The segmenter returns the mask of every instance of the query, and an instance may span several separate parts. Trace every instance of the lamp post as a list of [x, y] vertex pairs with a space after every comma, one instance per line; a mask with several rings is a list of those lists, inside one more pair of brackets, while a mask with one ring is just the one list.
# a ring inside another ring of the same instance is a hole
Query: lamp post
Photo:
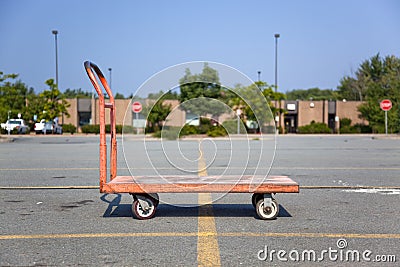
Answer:
[[[56, 81], [55, 79], [57, 89], [59, 89], [58, 71], [58, 38], [57, 40], [58, 31], [56, 30], [52, 30], [52, 34], [54, 34], [55, 38], [55, 53], [56, 77]], [[64, 114], [62, 111], [62, 124], [64, 124]], [[54, 97], [53, 88], [52, 90], [52, 98]]]
[[[278, 63], [278, 39], [280, 36], [281, 35], [277, 33], [274, 35], [275, 39], [275, 93], [277, 93], [278, 81], [278, 69], [277, 71]], [[279, 126], [280, 124], [280, 117], [279, 110], [276, 115], [276, 125]], [[275, 108], [278, 109], [277, 99], [275, 99]]]
[[277, 92], [277, 88], [278, 84], [277, 85], [278, 81], [277, 83], [278, 75], [277, 71], [278, 59], [278, 39], [280, 36], [280, 34], [276, 34], [274, 35], [275, 39], [275, 93]]
[[58, 50], [57, 37], [58, 31], [53, 29], [52, 34], [54, 34], [55, 38], [55, 52], [56, 68], [56, 83], [58, 89]]
[[260, 82], [261, 71], [258, 71], [258, 82]]

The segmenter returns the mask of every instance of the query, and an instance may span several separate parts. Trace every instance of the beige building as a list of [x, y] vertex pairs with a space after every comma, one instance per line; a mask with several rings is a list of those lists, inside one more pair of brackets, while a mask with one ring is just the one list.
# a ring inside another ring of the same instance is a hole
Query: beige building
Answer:
[[357, 107], [364, 102], [356, 101], [334, 101], [322, 100], [320, 101], [282, 101], [281, 106], [288, 112], [281, 117], [281, 127], [284, 127], [286, 133], [295, 133], [298, 127], [307, 125], [314, 121], [318, 123], [326, 123], [335, 133], [339, 126], [339, 120], [345, 118], [351, 119], [352, 125], [357, 124], [367, 124], [369, 123], [360, 118], [360, 114]]
[[[283, 101], [279, 104], [286, 110], [285, 114], [281, 114], [279, 121], [279, 125], [283, 128], [285, 133], [296, 133], [299, 127], [309, 124], [313, 121], [327, 124], [334, 132], [339, 128], [338, 120], [345, 118], [351, 119], [353, 124], [361, 123], [368, 124], [365, 120], [360, 119], [360, 114], [357, 108], [363, 102], [355, 101], [326, 101]], [[80, 126], [88, 124], [99, 124], [99, 99], [67, 99], [71, 106], [67, 109], [71, 117], [62, 116], [61, 120], [61, 124], [66, 124], [70, 123], [76, 126], [80, 132]], [[138, 126], [142, 129], [145, 124], [145, 118], [141, 113], [137, 115], [132, 112], [131, 103], [131, 99], [115, 99], [116, 109], [116, 124], [123, 125]], [[166, 100], [165, 103], [171, 105], [173, 111], [168, 119], [168, 125], [175, 126], [183, 126], [189, 117], [186, 113], [178, 108], [179, 104], [179, 100]], [[223, 114], [218, 120], [221, 122], [231, 117]], [[151, 100], [142, 100], [142, 106], [149, 106]], [[106, 124], [110, 123], [109, 113], [106, 109]]]
[[[77, 99], [67, 99], [71, 106], [68, 109], [69, 117], [65, 116], [61, 116], [60, 123], [63, 124], [72, 124], [77, 127], [79, 132], [81, 126], [89, 124], [100, 124], [99, 113], [99, 99], [93, 99], [79, 98]], [[131, 99], [115, 99], [116, 113], [116, 125], [126, 125], [135, 126], [139, 124], [141, 129], [145, 123], [145, 118], [142, 112], [137, 115], [132, 111], [131, 104]], [[171, 106], [174, 111], [169, 118], [171, 126], [179, 126], [185, 124], [185, 113], [179, 109], [175, 109], [179, 104], [179, 100], [167, 100], [163, 103]], [[110, 114], [108, 109], [106, 109], [106, 124], [110, 124]], [[142, 102], [142, 106], [151, 106], [151, 100], [139, 101]]]

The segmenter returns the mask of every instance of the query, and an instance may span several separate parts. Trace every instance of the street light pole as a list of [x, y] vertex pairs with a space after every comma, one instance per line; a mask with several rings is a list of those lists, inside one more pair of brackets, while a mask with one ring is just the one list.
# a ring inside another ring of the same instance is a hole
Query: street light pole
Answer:
[[58, 87], [58, 59], [58, 51], [57, 36], [58, 32], [57, 30], [53, 30], [52, 33], [54, 34], [55, 38], [55, 54], [56, 58], [55, 56], [56, 64], [56, 83], [58, 89]]
[[277, 92], [278, 80], [277, 82], [278, 76], [277, 70], [278, 62], [278, 39], [280, 36], [280, 34], [276, 34], [274, 35], [275, 39], [275, 93]]
[[258, 71], [258, 82], [260, 82], [261, 71]]
[[[277, 71], [278, 65], [278, 39], [280, 36], [281, 35], [277, 33], [274, 35], [275, 39], [275, 93], [277, 93], [278, 83], [278, 69]], [[280, 116], [278, 108], [277, 99], [275, 99], [275, 107], [278, 111], [276, 115], [276, 124], [279, 128], [280, 124]]]
[[[55, 52], [56, 70], [56, 87], [59, 91], [59, 87], [58, 70], [58, 38], [57, 40], [58, 31], [56, 30], [52, 30], [52, 34], [54, 34], [55, 38]], [[64, 114], [62, 111], [62, 124], [64, 124]], [[54, 97], [53, 90], [52, 88], [52, 98]]]

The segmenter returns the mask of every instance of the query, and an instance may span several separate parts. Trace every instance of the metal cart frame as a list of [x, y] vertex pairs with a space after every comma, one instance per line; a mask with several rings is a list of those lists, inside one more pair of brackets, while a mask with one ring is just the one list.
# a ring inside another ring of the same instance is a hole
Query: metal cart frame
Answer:
[[[287, 176], [270, 176], [266, 179], [262, 176], [242, 176], [238, 182], [237, 176], [209, 176], [201, 177], [193, 175], [182, 176], [182, 175], [162, 177], [154, 176], [117, 176], [117, 151], [116, 128], [116, 114], [114, 97], [108, 84], [103, 74], [98, 66], [92, 62], [86, 61], [84, 64], [85, 69], [99, 97], [100, 139], [100, 193], [128, 193], [132, 195], [134, 200], [132, 206], [132, 211], [135, 217], [139, 219], [148, 219], [153, 218], [159, 202], [158, 193], [216, 193], [220, 192], [239, 193], [252, 193], [252, 203], [259, 217], [266, 220], [276, 218], [279, 212], [279, 207], [278, 202], [274, 199], [273, 194], [280, 193], [299, 193], [299, 185]], [[107, 181], [107, 154], [106, 131], [106, 109], [110, 109], [110, 126], [111, 130], [110, 137], [110, 175]], [[109, 101], [105, 103], [104, 93], [97, 80], [95, 74], [96, 74], [109, 97]], [[211, 179], [214, 183], [209, 183]]]

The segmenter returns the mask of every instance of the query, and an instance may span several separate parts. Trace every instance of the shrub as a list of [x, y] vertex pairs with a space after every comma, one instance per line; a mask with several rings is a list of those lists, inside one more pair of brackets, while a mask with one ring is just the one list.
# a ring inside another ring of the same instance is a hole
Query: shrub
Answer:
[[127, 134], [131, 134], [135, 132], [134, 130], [135, 130], [133, 126], [125, 125], [127, 126], [123, 126], [122, 131], [122, 133]]
[[[87, 134], [91, 133], [98, 134], [100, 133], [100, 125], [88, 125], [90, 124], [81, 126], [81, 129], [82, 133], [86, 133]], [[107, 127], [106, 128], [107, 130]]]
[[343, 118], [341, 119], [340, 120], [340, 133], [357, 133], [357, 129], [353, 128], [351, 125], [351, 119], [347, 118]]
[[198, 133], [201, 134], [206, 134], [212, 126], [212, 123], [210, 119], [206, 118], [200, 118], [200, 125], [198, 127]]
[[298, 129], [298, 133], [303, 134], [322, 134], [331, 133], [331, 129], [324, 123], [317, 123], [314, 121], [312, 121], [311, 124], [303, 126], [300, 126]]
[[153, 132], [152, 135], [153, 137], [157, 138], [161, 138], [161, 131], [155, 131], [157, 132]]
[[352, 127], [356, 128], [359, 133], [372, 133], [372, 128], [371, 126], [359, 123], [360, 124], [356, 124]]
[[70, 133], [72, 134], [76, 132], [76, 127], [72, 124], [63, 124], [62, 127], [63, 132], [66, 133]]
[[180, 127], [176, 127], [166, 126], [168, 127], [163, 127], [163, 129], [160, 133], [160, 137], [169, 140], [174, 140], [178, 139], [179, 135]]
[[359, 124], [351, 125], [352, 120], [348, 118], [344, 118], [340, 120], [340, 133], [349, 133], [347, 134], [356, 133], [372, 133], [372, 129], [369, 125]]
[[[99, 134], [100, 132], [100, 125], [96, 125], [98, 124], [94, 125], [85, 125], [81, 126], [81, 129], [82, 133], [86, 133], [88, 134], [90, 133], [95, 134]], [[123, 131], [124, 129], [124, 133], [133, 133], [133, 127], [131, 126], [127, 126], [123, 127], [123, 125], [116, 125], [116, 132], [117, 134], [121, 134]], [[110, 133], [111, 131], [111, 125], [109, 124], [108, 123], [105, 127], [106, 133]]]
[[185, 124], [180, 130], [179, 135], [180, 137], [183, 136], [195, 134], [198, 134], [199, 133], [198, 129], [199, 128], [193, 125]]
[[341, 119], [340, 120], [340, 125], [341, 129], [342, 127], [351, 126], [351, 124], [352, 120], [348, 118], [343, 118]]
[[228, 135], [228, 134], [224, 127], [220, 126], [212, 126], [207, 132], [207, 136], [212, 137], [217, 137], [224, 136]]
[[[237, 120], [227, 120], [223, 122], [222, 125], [229, 134], [237, 134]], [[245, 126], [243, 122], [241, 122], [240, 125], [240, 133], [242, 134], [246, 134], [247, 132]]]
[[348, 134], [359, 133], [357, 128], [356, 128], [352, 126], [344, 126], [342, 127], [341, 125], [340, 129], [340, 133], [343, 134]]
[[122, 134], [123, 126], [121, 125], [116, 125], [116, 133], [118, 134]]

